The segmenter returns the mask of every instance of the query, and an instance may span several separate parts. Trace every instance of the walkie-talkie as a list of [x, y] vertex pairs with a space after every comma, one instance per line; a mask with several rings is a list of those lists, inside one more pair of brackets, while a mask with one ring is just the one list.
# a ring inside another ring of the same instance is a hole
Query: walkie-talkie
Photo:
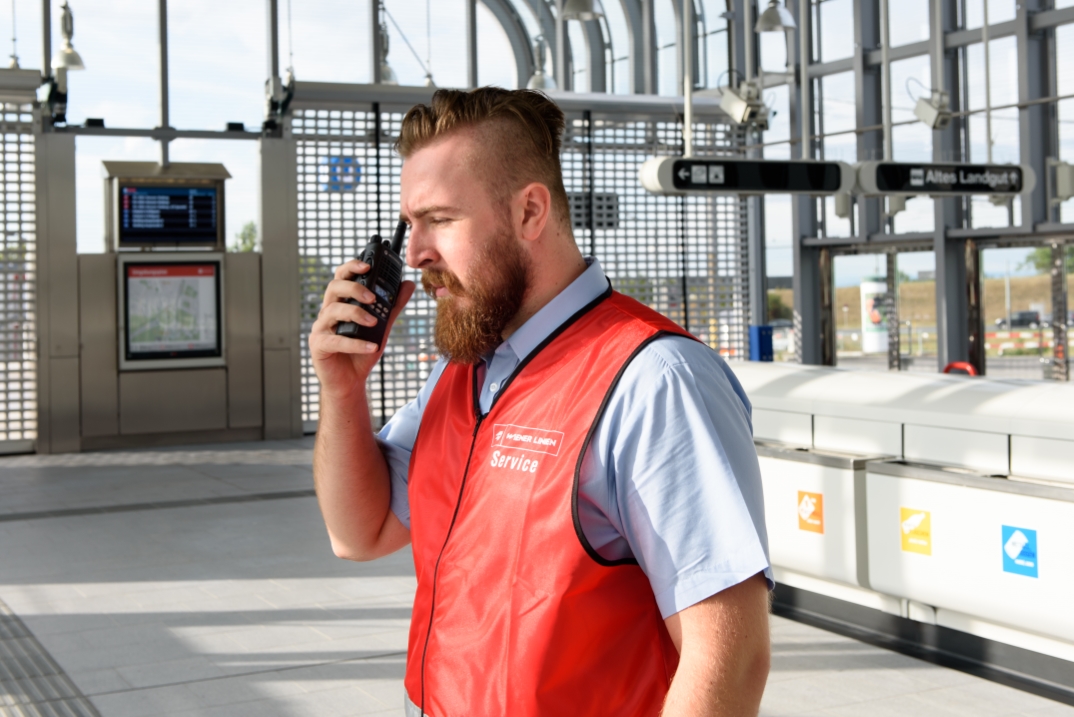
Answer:
[[377, 320], [376, 326], [366, 326], [353, 322], [340, 322], [336, 327], [336, 335], [365, 340], [382, 347], [389, 317], [397, 298], [402, 279], [403, 263], [400, 253], [407, 226], [405, 222], [399, 222], [390, 243], [374, 233], [358, 259], [369, 265], [370, 269], [364, 274], [354, 276], [352, 280], [365, 286], [375, 294], [374, 304], [363, 304], [353, 299], [347, 299], [348, 303], [361, 306]]

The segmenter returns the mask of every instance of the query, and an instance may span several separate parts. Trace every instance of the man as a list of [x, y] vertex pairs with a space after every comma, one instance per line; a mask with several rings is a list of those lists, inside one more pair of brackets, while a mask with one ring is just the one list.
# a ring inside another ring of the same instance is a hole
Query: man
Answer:
[[[563, 113], [541, 93], [486, 88], [468, 92], [439, 90], [429, 106], [417, 105], [405, 117], [397, 147], [403, 158], [400, 217], [411, 226], [406, 263], [422, 270], [423, 288], [437, 300], [435, 339], [442, 356], [422, 391], [374, 437], [366, 402], [365, 381], [379, 357], [378, 346], [333, 334], [340, 320], [373, 325], [372, 316], [346, 299], [370, 304], [373, 294], [349, 279], [369, 269], [355, 260], [338, 267], [310, 336], [311, 356], [321, 384], [321, 415], [313, 466], [317, 492], [335, 554], [344, 558], [371, 561], [412, 543], [418, 584], [409, 641], [405, 684], [407, 715], [756, 715], [769, 667], [767, 591], [770, 580], [759, 472], [751, 435], [748, 402], [734, 376], [714, 352], [647, 307], [614, 292], [596, 260], [583, 258], [574, 242], [559, 160]], [[399, 314], [415, 287], [407, 282], [391, 318]]]

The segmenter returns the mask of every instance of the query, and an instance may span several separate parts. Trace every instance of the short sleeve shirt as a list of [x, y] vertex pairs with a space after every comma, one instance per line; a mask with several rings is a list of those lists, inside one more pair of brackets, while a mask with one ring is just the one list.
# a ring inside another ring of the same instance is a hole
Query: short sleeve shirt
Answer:
[[[635, 559], [650, 581], [659, 609], [665, 618], [763, 571], [772, 586], [759, 466], [752, 436], [750, 403], [728, 364], [711, 348], [689, 338], [668, 335], [650, 343], [632, 360], [612, 393], [584, 457], [579, 478], [579, 518], [585, 538], [600, 555], [608, 560]], [[562, 323], [605, 291], [609, 283], [596, 259], [587, 259], [587, 270], [484, 359], [479, 371], [481, 409], [487, 411], [495, 394], [517, 365]], [[391, 509], [408, 528], [410, 517], [407, 495], [407, 469], [424, 408], [447, 363], [440, 359], [417, 397], [402, 408], [377, 435], [391, 472]]]

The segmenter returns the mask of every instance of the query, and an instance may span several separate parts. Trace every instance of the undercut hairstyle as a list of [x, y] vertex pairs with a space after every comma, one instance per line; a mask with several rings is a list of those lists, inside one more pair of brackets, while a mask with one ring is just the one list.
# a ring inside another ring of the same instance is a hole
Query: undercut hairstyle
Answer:
[[484, 87], [470, 91], [439, 89], [434, 94], [430, 105], [416, 104], [404, 117], [395, 147], [404, 160], [424, 147], [455, 131], [472, 128], [480, 133], [483, 158], [488, 170], [482, 173], [486, 185], [495, 197], [501, 201], [530, 183], [537, 182], [546, 186], [550, 193], [554, 218], [570, 230], [570, 212], [563, 181], [560, 159], [561, 141], [565, 126], [564, 114], [554, 102], [541, 92], [530, 90], [508, 90], [492, 87]]

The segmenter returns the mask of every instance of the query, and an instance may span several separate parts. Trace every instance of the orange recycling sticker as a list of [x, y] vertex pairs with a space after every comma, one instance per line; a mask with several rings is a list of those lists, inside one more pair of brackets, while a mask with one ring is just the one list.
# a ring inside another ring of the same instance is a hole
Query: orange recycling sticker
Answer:
[[824, 530], [823, 507], [823, 494], [798, 490], [798, 529], [823, 534]]

